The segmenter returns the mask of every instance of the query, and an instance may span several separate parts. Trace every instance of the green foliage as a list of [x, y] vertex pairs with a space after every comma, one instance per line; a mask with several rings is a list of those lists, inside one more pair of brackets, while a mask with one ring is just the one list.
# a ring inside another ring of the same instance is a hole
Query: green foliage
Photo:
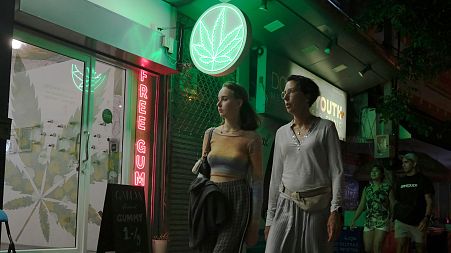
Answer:
[[[361, 15], [357, 20], [363, 30], [367, 31], [371, 28], [385, 26], [388, 22], [397, 33], [402, 43], [398, 61], [398, 72], [396, 77], [399, 81], [414, 80], [427, 80], [434, 79], [438, 74], [451, 69], [451, 29], [451, 1], [437, 0], [426, 1], [418, 0], [369, 0]], [[392, 120], [396, 125], [401, 122], [408, 125], [423, 136], [429, 136], [432, 132], [432, 127], [423, 119], [412, 112], [409, 106], [409, 92], [402, 92], [394, 89], [391, 94], [381, 98], [377, 109], [382, 121]]]
[[409, 93], [393, 89], [391, 93], [380, 98], [377, 109], [377, 111], [380, 115], [380, 120], [384, 122], [391, 120], [397, 125], [401, 122], [405, 122], [419, 133], [424, 136], [429, 136], [433, 130], [431, 126], [423, 119], [415, 115], [411, 110], [409, 106]]
[[377, 112], [380, 113], [382, 121], [386, 121], [391, 120], [399, 123], [400, 120], [404, 119], [410, 110], [408, 106], [408, 97], [406, 93], [402, 93], [392, 89], [391, 95], [386, 95], [380, 98], [378, 103]]
[[406, 47], [402, 50], [399, 60], [399, 78], [402, 80], [412, 80], [429, 79], [433, 78], [438, 74], [451, 68], [451, 43], [448, 42], [451, 40], [451, 1], [437, 0], [428, 1], [416, 0], [369, 0], [368, 6], [357, 20], [363, 29], [367, 30], [372, 27], [379, 27], [389, 20], [395, 31], [399, 32], [401, 38], [406, 39]]

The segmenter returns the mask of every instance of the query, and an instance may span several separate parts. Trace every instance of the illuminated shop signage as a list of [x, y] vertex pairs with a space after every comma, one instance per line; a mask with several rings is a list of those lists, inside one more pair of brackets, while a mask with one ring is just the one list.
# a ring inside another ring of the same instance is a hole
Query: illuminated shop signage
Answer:
[[343, 110], [343, 105], [341, 105], [323, 96], [320, 96], [316, 103], [316, 105], [322, 113], [326, 113], [331, 119], [331, 120], [336, 119], [343, 119], [345, 114]]
[[305, 75], [312, 79], [319, 85], [321, 97], [320, 95], [311, 109], [311, 110], [314, 115], [330, 120], [334, 122], [340, 139], [344, 141], [346, 136], [346, 119], [347, 97], [345, 92], [339, 89], [322, 79], [310, 73], [310, 77], [305, 71], [304, 74]]
[[151, 87], [151, 83], [146, 72], [141, 69], [139, 76], [136, 115], [135, 144], [134, 167], [134, 175], [133, 184], [137, 186], [143, 186], [147, 185], [146, 180], [149, 169], [150, 146], [151, 146], [149, 133], [150, 135], [151, 106], [150, 95]]
[[291, 120], [292, 116], [287, 113], [283, 101], [280, 97], [280, 93], [284, 90], [287, 78], [290, 74], [296, 74], [305, 76], [313, 80], [319, 87], [321, 94], [311, 108], [311, 113], [319, 117], [333, 121], [335, 124], [340, 140], [345, 141], [346, 135], [346, 129], [347, 95], [344, 91], [338, 88], [305, 69], [285, 58], [281, 57], [274, 52], [268, 51], [265, 59], [258, 58], [259, 71], [258, 76], [263, 77], [261, 82], [257, 84], [256, 108], [258, 113], [263, 113], [287, 121]]
[[[85, 79], [86, 86], [89, 81], [89, 76], [90, 74], [91, 82], [91, 92], [93, 92], [104, 83], [105, 80], [107, 75], [106, 73], [97, 74], [95, 70], [93, 69], [91, 74], [91, 69], [87, 67], [86, 66], [85, 71], [88, 74]], [[84, 73], [74, 64], [72, 64], [71, 72], [72, 74], [72, 79], [74, 84], [77, 88], [78, 90], [83, 91], [84, 79]]]
[[234, 71], [242, 58], [249, 48], [250, 44], [250, 25], [243, 13], [238, 8], [233, 5], [225, 3], [221, 3], [211, 7], [204, 12], [197, 21], [192, 32], [190, 42], [190, 54], [193, 62], [197, 69], [204, 73], [214, 76], [221, 76], [226, 75]]

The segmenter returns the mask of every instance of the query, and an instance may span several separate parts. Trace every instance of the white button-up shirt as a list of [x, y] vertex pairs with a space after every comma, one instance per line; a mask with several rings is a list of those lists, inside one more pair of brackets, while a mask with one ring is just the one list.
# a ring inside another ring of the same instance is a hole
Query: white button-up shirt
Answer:
[[270, 226], [274, 216], [279, 195], [279, 188], [281, 183], [291, 191], [305, 191], [313, 188], [324, 187], [331, 187], [332, 191], [331, 212], [336, 210], [341, 206], [343, 178], [343, 170], [341, 150], [337, 131], [333, 122], [325, 119], [319, 119], [311, 128], [307, 136], [302, 138], [298, 139], [292, 129], [293, 121], [279, 128], [276, 134], [271, 179], [269, 193], [266, 226]]

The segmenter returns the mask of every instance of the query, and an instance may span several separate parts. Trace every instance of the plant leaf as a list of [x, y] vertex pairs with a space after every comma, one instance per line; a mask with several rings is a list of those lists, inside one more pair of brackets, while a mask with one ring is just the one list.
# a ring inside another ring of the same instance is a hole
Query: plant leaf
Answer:
[[99, 215], [96, 210], [91, 206], [93, 205], [89, 205], [88, 216], [88, 221], [91, 223], [95, 224], [99, 226], [101, 225], [101, 219]]
[[5, 185], [10, 186], [12, 190], [20, 192], [22, 194], [27, 195], [31, 195], [34, 193], [34, 189], [32, 184], [30, 180], [24, 180], [23, 177], [23, 172], [19, 171], [19, 168], [9, 160], [6, 161], [5, 172]]
[[235, 49], [243, 42], [243, 38], [238, 36], [242, 35], [243, 30], [243, 26], [241, 25], [240, 25], [227, 34], [224, 39], [219, 46], [217, 52], [216, 56], [219, 57], [224, 55], [228, 55], [231, 51]]
[[212, 41], [213, 48], [214, 48], [218, 49], [223, 40], [224, 27], [225, 17], [225, 8], [222, 8], [219, 15], [215, 21], [213, 28], [211, 41]]
[[25, 127], [30, 127], [41, 124], [41, 114], [38, 103], [36, 97], [35, 91], [33, 86], [28, 75], [27, 70], [22, 61], [21, 57], [17, 54], [16, 54], [14, 66], [14, 72], [12, 76], [13, 83], [11, 86], [11, 92], [12, 96], [11, 100], [12, 106], [12, 114], [14, 121], [15, 126], [20, 128]]
[[61, 227], [66, 231], [75, 236], [76, 224], [75, 225], [76, 219], [76, 213], [72, 210], [59, 203], [55, 202], [45, 201], [49, 212], [58, 214], [57, 217], [57, 224]]
[[193, 45], [194, 49], [198, 55], [202, 58], [208, 58], [212, 59], [213, 55], [213, 53], [207, 49], [204, 45], [196, 44]]
[[209, 51], [211, 52], [211, 56], [213, 56], [214, 48], [213, 42], [210, 37], [209, 33], [203, 22], [200, 22], [200, 31], [199, 29], [200, 35], [201, 43], [200, 45], [204, 47]]
[[215, 62], [220, 63], [228, 63], [232, 61], [232, 58], [228, 57], [230, 56], [225, 55], [223, 56], [221, 56], [217, 57]]
[[92, 184], [96, 182], [100, 182], [108, 178], [108, 172], [110, 167], [108, 163], [109, 159], [108, 160], [108, 155], [103, 153], [97, 153], [91, 156], [91, 160], [96, 162], [92, 164], [92, 171], [90, 179], [90, 183]]
[[4, 202], [3, 208], [6, 210], [13, 210], [23, 208], [32, 205], [34, 202], [30, 195], [25, 197], [21, 197], [21, 198], [14, 199], [5, 203]]
[[[78, 150], [77, 150], [79, 139], [78, 141], [79, 135], [78, 134], [80, 129], [81, 113], [80, 107], [79, 106], [67, 123], [63, 128], [61, 134], [57, 137], [65, 137], [64, 141], [69, 142], [68, 150], [60, 151], [56, 148], [52, 148], [50, 154], [50, 161], [46, 173], [46, 177], [53, 180], [46, 180], [44, 190], [44, 196], [49, 197], [50, 192], [49, 191], [52, 187], [55, 188], [55, 180], [61, 180], [65, 182], [72, 180], [70, 175], [73, 175], [75, 169], [76, 169], [73, 165], [78, 163]], [[73, 189], [69, 189], [72, 190], [77, 191], [77, 187]], [[74, 178], [77, 180], [78, 176]], [[58, 200], [62, 199], [56, 198]]]
[[41, 201], [39, 209], [40, 222], [42, 233], [43, 231], [44, 238], [45, 238], [47, 242], [49, 242], [49, 238], [50, 228], [48, 217], [48, 211], [44, 204], [45, 203]]

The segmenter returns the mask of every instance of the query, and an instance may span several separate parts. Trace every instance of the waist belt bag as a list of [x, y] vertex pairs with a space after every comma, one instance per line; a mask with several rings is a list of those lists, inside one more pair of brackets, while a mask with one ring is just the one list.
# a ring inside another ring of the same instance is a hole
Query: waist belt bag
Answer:
[[330, 187], [321, 187], [299, 192], [292, 192], [288, 190], [284, 187], [285, 188], [283, 192], [289, 196], [296, 204], [298, 206], [302, 209], [306, 211], [316, 211], [323, 210], [328, 207], [331, 201], [332, 196]]

